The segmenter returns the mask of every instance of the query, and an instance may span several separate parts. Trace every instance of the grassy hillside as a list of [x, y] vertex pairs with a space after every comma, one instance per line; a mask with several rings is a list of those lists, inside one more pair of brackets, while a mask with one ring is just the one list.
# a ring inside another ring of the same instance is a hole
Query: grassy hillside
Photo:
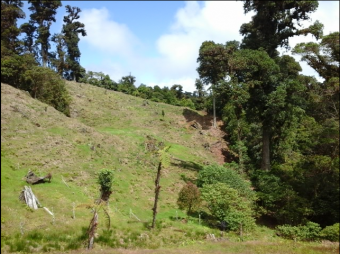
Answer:
[[[96, 180], [98, 171], [103, 168], [115, 170], [114, 191], [110, 199], [108, 211], [111, 217], [111, 231], [105, 231], [105, 217], [100, 215], [98, 231], [95, 246], [106, 246], [121, 248], [159, 248], [200, 243], [209, 234], [219, 235], [219, 231], [206, 226], [196, 218], [191, 218], [186, 224], [181, 220], [187, 216], [176, 206], [178, 194], [186, 179], [195, 179], [196, 173], [203, 165], [211, 163], [224, 163], [223, 151], [226, 147], [223, 137], [224, 133], [211, 128], [211, 118], [203, 113], [180, 107], [149, 101], [85, 84], [67, 82], [67, 88], [72, 96], [71, 117], [67, 117], [53, 108], [34, 99], [28, 94], [5, 84], [1, 85], [1, 253], [24, 251], [29, 252], [49, 251], [64, 252], [70, 249], [82, 249], [86, 240], [85, 233], [93, 214], [81, 204], [92, 203], [99, 195], [99, 186]], [[170, 145], [171, 164], [162, 171], [161, 188], [157, 219], [157, 229], [152, 231], [148, 229], [152, 219], [152, 209], [154, 198], [154, 184], [157, 168], [157, 159], [147, 150], [150, 145]], [[40, 177], [52, 172], [52, 182], [30, 186], [41, 203], [55, 214], [54, 218], [42, 208], [33, 211], [19, 201], [18, 197], [24, 186], [28, 185], [23, 179], [30, 169]], [[245, 234], [245, 239], [264, 239], [275, 242], [275, 235], [268, 229], [259, 228], [257, 232]], [[334, 253], [335, 249], [331, 246], [315, 253]], [[191, 127], [193, 119], [202, 125], [202, 131]], [[230, 239], [239, 239], [238, 236], [229, 235]]]

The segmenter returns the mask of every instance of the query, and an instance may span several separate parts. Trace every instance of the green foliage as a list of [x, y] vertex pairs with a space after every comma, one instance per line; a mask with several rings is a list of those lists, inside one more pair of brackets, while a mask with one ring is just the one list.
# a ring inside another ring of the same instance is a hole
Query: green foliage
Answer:
[[301, 56], [301, 60], [307, 62], [312, 68], [318, 72], [318, 74], [326, 80], [326, 82], [329, 82], [331, 78], [339, 76], [339, 65], [337, 64], [339, 61], [339, 32], [333, 32], [326, 36], [323, 36], [321, 42], [319, 43], [310, 42], [306, 43], [300, 43], [295, 46], [293, 50], [293, 54], [297, 54]]
[[158, 150], [157, 153], [159, 158], [159, 162], [161, 162], [163, 167], [165, 167], [169, 166], [171, 161], [171, 157], [169, 153], [168, 152], [171, 147], [172, 146], [167, 146], [162, 149]]
[[29, 86], [28, 88], [23, 81], [23, 76], [26, 71], [32, 68], [37, 65], [37, 63], [32, 54], [17, 55], [5, 48], [1, 46], [1, 82], [6, 83], [10, 85], [20, 89], [29, 90]]
[[279, 171], [275, 167], [275, 171], [270, 173], [258, 171], [253, 174], [253, 181], [259, 198], [257, 202], [260, 213], [276, 219], [278, 223], [281, 223], [293, 225], [297, 225], [303, 223], [307, 218], [313, 214], [312, 205], [310, 201], [305, 196], [298, 192], [292, 185], [292, 181], [287, 181], [287, 175]]
[[228, 60], [226, 48], [221, 44], [217, 44], [212, 41], [206, 41], [202, 43], [202, 44], [199, 50], [199, 56], [196, 62], [199, 62], [199, 67], [196, 69], [199, 74], [200, 78], [204, 84], [208, 85], [209, 84], [216, 85], [218, 81], [222, 80], [225, 76], [226, 72], [228, 68]]
[[312, 34], [318, 39], [322, 34], [323, 25], [317, 21], [309, 27], [299, 29], [300, 24], [299, 21], [309, 20], [311, 13], [315, 12], [318, 6], [318, 1], [308, 1], [304, 2], [298, 1], [286, 1], [274, 2], [268, 1], [264, 2], [251, 0], [244, 0], [244, 6], [245, 14], [254, 10], [256, 14], [253, 16], [251, 21], [242, 25], [239, 32], [244, 36], [241, 46], [245, 48], [257, 49], [263, 47], [272, 58], [277, 54], [276, 48], [279, 46], [289, 49], [289, 38], [294, 36]]
[[28, 9], [32, 12], [30, 16], [30, 23], [36, 27], [37, 35], [35, 43], [40, 44], [41, 47], [40, 54], [42, 65], [43, 67], [47, 67], [48, 57], [48, 50], [50, 47], [49, 41], [50, 33], [50, 27], [52, 23], [56, 21], [55, 16], [58, 8], [62, 6], [62, 2], [58, 0], [52, 1], [37, 1], [29, 0], [30, 6]]
[[68, 70], [66, 75], [67, 79], [72, 80], [79, 81], [81, 74], [81, 67], [79, 61], [81, 54], [78, 46], [79, 40], [79, 34], [86, 37], [86, 32], [84, 28], [85, 26], [84, 24], [76, 20], [80, 18], [79, 14], [82, 10], [78, 7], [71, 7], [70, 5], [66, 5], [65, 7], [68, 15], [64, 16], [64, 20], [65, 24], [63, 25], [62, 32], [64, 36], [65, 46], [66, 44], [67, 50], [66, 62], [67, 64]]
[[255, 221], [253, 216], [252, 205], [252, 201], [240, 195], [237, 190], [232, 188], [225, 183], [217, 182], [219, 183], [208, 184], [204, 184], [201, 190], [203, 199], [206, 201], [206, 205], [208, 209], [215, 218], [221, 222], [224, 221], [226, 222], [227, 229], [234, 231], [240, 229], [241, 225], [243, 229], [247, 230], [252, 229], [255, 225]]
[[178, 198], [177, 203], [180, 209], [186, 209], [188, 214], [189, 214], [194, 211], [200, 206], [201, 200], [200, 196], [201, 196], [200, 192], [198, 188], [194, 183], [188, 182], [181, 190], [179, 193], [179, 197]]
[[323, 239], [335, 242], [338, 242], [339, 240], [339, 223], [335, 223], [334, 225], [325, 227], [324, 230], [323, 228], [319, 234], [320, 238]]
[[33, 97], [38, 99], [43, 102], [50, 105], [59, 111], [63, 113], [68, 116], [70, 116], [70, 111], [69, 107], [70, 101], [70, 97], [66, 89], [65, 85], [65, 81], [60, 78], [55, 72], [48, 68], [40, 67], [36, 66], [26, 71], [23, 76], [23, 80], [25, 81], [25, 85], [28, 89], [30, 93]]
[[255, 200], [256, 196], [255, 197], [255, 192], [251, 188], [250, 182], [245, 180], [237, 171], [237, 164], [233, 163], [229, 164], [225, 164], [225, 166], [214, 165], [210, 165], [206, 166], [201, 170], [199, 171], [197, 179], [197, 184], [200, 188], [206, 184], [224, 183], [228, 185], [229, 187], [234, 189], [238, 192], [240, 196], [245, 197], [250, 200]]
[[[10, 51], [14, 52], [18, 52], [20, 44], [18, 37], [20, 33], [20, 29], [17, 27], [17, 23], [18, 19], [22, 19], [25, 18], [25, 14], [21, 8], [23, 7], [23, 2], [19, 0], [13, 1], [1, 1], [1, 47], [7, 47]], [[1, 53], [1, 59], [3, 56], [2, 51]]]
[[114, 178], [114, 171], [109, 169], [101, 169], [98, 174], [98, 183], [99, 183], [101, 187], [101, 191], [106, 193], [112, 191], [112, 187]]
[[295, 226], [285, 225], [277, 226], [276, 229], [277, 234], [285, 238], [295, 240], [310, 241], [314, 241], [318, 239], [321, 228], [319, 224], [312, 222], [307, 222], [306, 225], [300, 226]]

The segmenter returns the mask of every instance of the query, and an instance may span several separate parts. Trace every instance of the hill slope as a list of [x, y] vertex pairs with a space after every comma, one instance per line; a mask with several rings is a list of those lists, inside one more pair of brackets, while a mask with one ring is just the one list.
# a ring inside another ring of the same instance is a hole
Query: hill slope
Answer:
[[[60, 247], [47, 247], [51, 249], [66, 248], [72, 238], [76, 243], [75, 233], [80, 238], [91, 217], [88, 210], [78, 207], [73, 212], [73, 207], [83, 203], [90, 203], [99, 196], [96, 172], [102, 168], [115, 169], [114, 191], [111, 196], [109, 208], [116, 234], [132, 229], [129, 223], [142, 221], [136, 227], [139, 235], [152, 218], [152, 207], [154, 199], [154, 183], [157, 167], [157, 160], [148, 151], [158, 145], [171, 145], [169, 152], [172, 156], [171, 165], [162, 171], [158, 220], [184, 217], [183, 212], [179, 211], [176, 204], [178, 193], [186, 179], [195, 178], [196, 172], [202, 165], [209, 163], [223, 163], [223, 156], [221, 150], [225, 145], [222, 132], [211, 128], [211, 118], [193, 110], [154, 102], [85, 84], [67, 82], [67, 88], [72, 96], [71, 117], [67, 117], [51, 107], [32, 98], [27, 93], [5, 84], [1, 84], [1, 199], [2, 239], [7, 239], [1, 246], [14, 245], [13, 238], [16, 234], [28, 234], [35, 231], [48, 241], [58, 239]], [[41, 177], [49, 172], [53, 175], [51, 183], [33, 185], [32, 189], [42, 205], [55, 212], [55, 219], [41, 208], [33, 212], [18, 200], [19, 193], [27, 183], [23, 180], [29, 169]], [[194, 119], [202, 126], [202, 130], [191, 127]], [[61, 235], [69, 239], [62, 245]], [[123, 241], [116, 246], [125, 246]], [[155, 247], [161, 243], [155, 242]]]

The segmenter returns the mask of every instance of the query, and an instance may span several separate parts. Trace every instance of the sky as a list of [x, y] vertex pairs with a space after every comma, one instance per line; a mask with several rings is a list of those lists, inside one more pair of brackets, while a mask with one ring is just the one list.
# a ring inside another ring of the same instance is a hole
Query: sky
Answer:
[[[51, 27], [51, 34], [60, 32], [63, 24], [63, 18], [66, 14], [65, 7], [67, 5], [78, 7], [82, 10], [79, 21], [85, 24], [86, 36], [80, 38], [79, 46], [81, 54], [80, 63], [87, 71], [102, 72], [109, 75], [111, 79], [117, 82], [124, 76], [131, 75], [136, 77], [136, 86], [143, 84], [150, 86], [170, 87], [176, 84], [182, 85], [184, 91], [191, 92], [195, 91], [195, 80], [199, 77], [196, 70], [198, 66], [197, 59], [200, 46], [204, 41], [211, 40], [218, 44], [233, 40], [241, 41], [242, 37], [239, 33], [240, 26], [250, 21], [255, 12], [244, 14], [242, 1], [62, 1], [63, 6], [59, 8], [56, 17], [57, 21]], [[319, 6], [316, 12], [310, 15], [311, 21], [303, 23], [305, 28], [317, 20], [324, 24], [324, 34], [339, 31], [339, 1], [319, 1]], [[317, 42], [315, 38], [309, 35], [290, 38], [290, 45], [292, 49], [296, 43], [313, 41]], [[303, 69], [302, 74], [311, 75], [321, 80], [317, 73], [304, 62], [299, 62]], [[23, 8], [29, 18], [28, 5], [26, 1]], [[291, 54], [283, 50], [279, 50], [284, 54]], [[300, 56], [295, 56], [296, 60], [300, 60]]]

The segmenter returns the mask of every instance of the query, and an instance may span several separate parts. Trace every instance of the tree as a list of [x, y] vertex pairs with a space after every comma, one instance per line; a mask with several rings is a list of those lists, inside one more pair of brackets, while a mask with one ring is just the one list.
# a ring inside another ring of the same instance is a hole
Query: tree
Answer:
[[109, 198], [112, 193], [112, 188], [114, 177], [114, 171], [107, 169], [103, 169], [99, 172], [98, 177], [98, 183], [100, 184], [101, 198], [99, 198], [105, 202], [107, 202]]
[[193, 98], [195, 106], [195, 107], [197, 110], [201, 110], [204, 109], [205, 100], [206, 92], [204, 90], [204, 85], [202, 81], [200, 79], [196, 79], [195, 82], [196, 91], [194, 92], [193, 97], [195, 98]]
[[30, 24], [36, 26], [36, 31], [38, 34], [36, 43], [41, 45], [40, 53], [43, 67], [47, 67], [48, 57], [48, 51], [50, 47], [49, 41], [50, 33], [50, 25], [57, 20], [55, 20], [56, 10], [63, 5], [60, 0], [51, 1], [37, 0], [29, 0], [28, 3], [32, 4], [28, 9], [33, 12], [30, 16], [31, 20], [30, 19]]
[[17, 26], [17, 20], [25, 18], [25, 14], [22, 10], [23, 5], [22, 1], [18, 0], [2, 0], [1, 3], [1, 46], [4, 47], [13, 52], [18, 52], [20, 44], [18, 37], [20, 33], [20, 29]]
[[339, 76], [339, 64], [340, 60], [339, 45], [339, 32], [333, 32], [326, 36], [323, 36], [320, 43], [308, 42], [310, 43], [300, 43], [295, 46], [293, 50], [293, 54], [297, 54], [302, 56], [301, 60], [307, 62], [307, 64], [317, 71], [320, 76], [324, 78], [327, 83], [333, 78]]
[[200, 192], [197, 186], [191, 182], [188, 182], [181, 190], [179, 193], [179, 197], [178, 198], [177, 203], [180, 209], [185, 209], [187, 210], [187, 214], [189, 214], [193, 211], [199, 207], [201, 201], [200, 198]]
[[245, 13], [252, 11], [256, 12], [251, 21], [242, 25], [240, 29], [240, 32], [244, 37], [242, 41], [241, 48], [255, 49], [263, 48], [269, 55], [271, 57], [277, 56], [277, 47], [283, 47], [289, 49], [289, 38], [295, 36], [311, 34], [315, 36], [318, 40], [322, 35], [323, 25], [318, 21], [306, 28], [298, 29], [302, 26], [301, 21], [310, 20], [309, 14], [316, 11], [318, 4], [318, 0], [308, 1], [289, 0], [276, 2], [272, 1], [244, 0], [244, 9]]
[[20, 26], [21, 32], [26, 34], [26, 35], [23, 39], [23, 51], [28, 53], [32, 53], [35, 57], [37, 60], [38, 58], [38, 51], [37, 44], [35, 43], [37, 27], [35, 27], [31, 20], [29, 23], [25, 23]]
[[34, 66], [39, 65], [32, 54], [27, 54], [19, 55], [9, 50], [4, 47], [1, 47], [1, 82], [6, 83], [12, 86], [16, 87], [20, 89], [29, 90], [28, 86], [23, 81], [23, 76], [25, 72]]
[[299, 163], [294, 166], [295, 174], [299, 175], [300, 179], [293, 178], [292, 184], [298, 193], [308, 199], [312, 207], [313, 213], [309, 218], [323, 226], [331, 225], [339, 221], [339, 148], [339, 39], [339, 31], [322, 37], [321, 42], [317, 43], [308, 42], [299, 44], [294, 48], [293, 52], [302, 56], [302, 60], [306, 62], [320, 74], [325, 80], [321, 83], [309, 78], [305, 78], [306, 94], [306, 112], [312, 123], [305, 126], [306, 131], [297, 137], [303, 141], [299, 147], [302, 155]]
[[213, 110], [214, 118], [213, 127], [216, 128], [216, 119], [215, 98], [214, 89], [218, 82], [224, 78], [227, 72], [228, 68], [228, 62], [227, 53], [225, 47], [221, 44], [217, 44], [212, 41], [206, 41], [202, 43], [202, 44], [199, 50], [199, 56], [196, 61], [199, 63], [199, 67], [197, 69], [199, 76], [203, 83], [207, 85], [211, 83], [211, 87], [213, 99]]
[[112, 187], [114, 175], [114, 171], [107, 169], [101, 169], [98, 175], [98, 182], [100, 185], [100, 190], [101, 192], [100, 199], [93, 204], [82, 204], [78, 206], [82, 207], [84, 206], [87, 208], [92, 210], [93, 214], [87, 233], [88, 235], [88, 243], [87, 248], [92, 250], [94, 242], [94, 238], [97, 230], [99, 217], [99, 211], [103, 211], [105, 216], [107, 220], [107, 229], [109, 229], [111, 220], [108, 212], [106, 208], [107, 203], [112, 192]]
[[178, 84], [173, 85], [170, 89], [173, 93], [174, 92], [175, 95], [178, 100], [181, 100], [183, 97], [183, 86]]
[[[270, 58], [278, 56], [277, 48], [280, 46], [289, 49], [289, 38], [298, 35], [306, 35], [310, 33], [318, 39], [322, 34], [323, 25], [317, 21], [312, 25], [307, 28], [298, 29], [301, 25], [300, 21], [311, 19], [308, 15], [316, 10], [318, 6], [318, 1], [282, 1], [278, 2], [270, 1], [244, 0], [244, 7], [245, 13], [252, 11], [256, 12], [251, 22], [241, 25], [240, 32], [244, 37], [241, 46], [242, 49], [252, 49], [257, 50], [261, 48], [267, 52]], [[272, 80], [262, 87], [256, 86], [251, 95], [253, 102], [257, 102], [259, 106], [254, 108], [258, 112], [268, 111], [267, 117], [273, 116], [269, 106], [267, 105], [270, 94], [276, 90], [275, 86], [279, 86], [273, 75], [268, 77]], [[262, 114], [262, 159], [261, 168], [264, 170], [269, 170], [271, 165], [270, 158], [270, 142], [272, 134], [270, 124], [271, 120]], [[254, 77], [259, 77], [260, 73], [256, 72]]]
[[170, 148], [169, 145], [161, 150], [157, 151], [159, 157], [159, 161], [158, 165], [157, 174], [155, 181], [155, 194], [154, 205], [152, 209], [153, 213], [153, 218], [151, 228], [154, 228], [155, 226], [157, 211], [157, 206], [159, 197], [160, 189], [161, 187], [159, 183], [160, 181], [161, 171], [162, 167], [168, 165], [170, 159], [168, 153], [167, 153]]
[[56, 43], [56, 57], [53, 59], [51, 59], [52, 64], [56, 69], [57, 73], [62, 77], [63, 77], [65, 70], [69, 69], [68, 68], [68, 64], [66, 62], [66, 44], [64, 36], [61, 34], [55, 34], [51, 39], [52, 41]]
[[260, 122], [262, 126], [262, 159], [261, 168], [265, 170], [270, 170], [270, 146], [271, 124], [275, 115], [272, 114], [271, 108], [268, 104], [269, 95], [277, 89], [278, 81], [276, 76], [279, 72], [279, 68], [273, 59], [263, 50], [256, 50], [244, 49], [235, 52], [229, 62], [230, 67], [233, 71], [232, 75], [237, 76], [238, 82], [242, 84], [239, 87], [246, 93], [245, 96], [248, 97], [244, 105], [250, 122]]
[[66, 5], [65, 7], [68, 14], [63, 20], [65, 24], [63, 26], [62, 31], [67, 49], [67, 59], [66, 59], [70, 73], [69, 72], [68, 79], [73, 81], [79, 80], [81, 69], [79, 62], [81, 54], [80, 49], [79, 51], [78, 43], [80, 39], [78, 34], [81, 34], [82, 36], [86, 36], [85, 25], [78, 21], [74, 21], [80, 18], [79, 14], [82, 10], [78, 7], [71, 7], [70, 5]]

